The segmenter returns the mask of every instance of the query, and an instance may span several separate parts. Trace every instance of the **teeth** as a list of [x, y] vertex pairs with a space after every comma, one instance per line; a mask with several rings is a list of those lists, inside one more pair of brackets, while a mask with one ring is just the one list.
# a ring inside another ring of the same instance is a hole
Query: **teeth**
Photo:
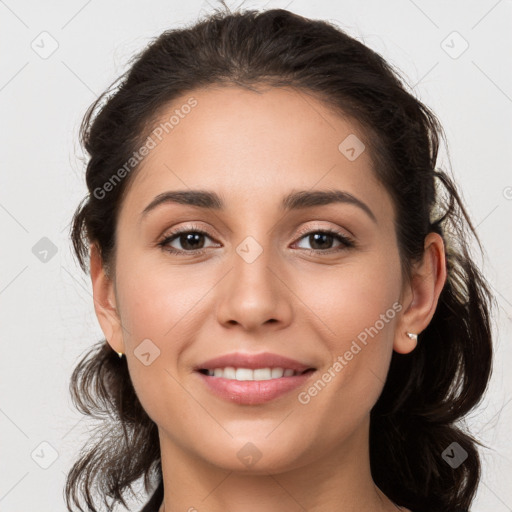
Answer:
[[209, 376], [222, 377], [228, 379], [242, 381], [258, 381], [267, 380], [298, 375], [299, 373], [291, 369], [275, 368], [262, 368], [254, 369], [227, 367], [223, 368], [217, 368], [213, 370], [207, 370]]

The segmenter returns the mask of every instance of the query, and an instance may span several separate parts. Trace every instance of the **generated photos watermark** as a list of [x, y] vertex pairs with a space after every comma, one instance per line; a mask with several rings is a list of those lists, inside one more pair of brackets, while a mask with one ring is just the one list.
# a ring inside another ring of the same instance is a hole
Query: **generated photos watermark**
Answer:
[[305, 391], [301, 391], [298, 395], [298, 401], [304, 405], [310, 403], [311, 399], [324, 389], [348, 364], [368, 343], [368, 337], [373, 338], [394, 318], [396, 314], [402, 310], [402, 306], [399, 302], [395, 302], [385, 313], [381, 314], [378, 320], [371, 326], [366, 328], [358, 334], [357, 339], [352, 340], [351, 346], [343, 355], [339, 355], [331, 366]]
[[162, 140], [164, 136], [172, 131], [191, 111], [198, 103], [194, 97], [190, 97], [180, 108], [174, 110], [174, 114], [170, 116], [168, 120], [159, 124], [156, 128], [154, 128], [143, 144], [138, 150], [133, 152], [132, 156], [100, 187], [96, 187], [93, 192], [94, 197], [99, 200], [103, 199], [145, 158]]

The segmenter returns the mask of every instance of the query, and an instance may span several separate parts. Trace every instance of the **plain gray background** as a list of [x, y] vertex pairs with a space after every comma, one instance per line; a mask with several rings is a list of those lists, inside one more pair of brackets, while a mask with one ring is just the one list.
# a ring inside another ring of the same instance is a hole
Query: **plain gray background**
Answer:
[[[192, 23], [198, 15], [211, 11], [216, 2], [161, 0], [146, 2], [64, 0], [43, 2], [0, 0], [0, 105], [2, 150], [0, 154], [0, 224], [1, 228], [0, 319], [3, 352], [0, 361], [0, 511], [5, 512], [64, 512], [63, 489], [65, 476], [93, 425], [72, 407], [68, 391], [70, 373], [87, 348], [103, 336], [94, 313], [89, 276], [83, 275], [72, 255], [68, 232], [72, 214], [85, 193], [83, 154], [78, 146], [78, 126], [87, 107], [126, 67], [127, 59], [165, 29]], [[453, 1], [394, 0], [389, 2], [345, 0], [308, 2], [294, 1], [244, 2], [244, 8], [287, 8], [305, 16], [331, 20], [381, 54], [405, 74], [418, 97], [436, 112], [447, 133], [451, 166], [487, 254], [484, 261], [477, 257], [497, 296], [499, 307], [495, 318], [496, 352], [492, 381], [485, 399], [466, 421], [471, 431], [490, 448], [482, 451], [484, 476], [472, 511], [512, 512], [512, 444], [509, 438], [512, 424], [511, 330], [512, 312], [512, 175], [511, 171], [512, 93], [512, 4], [511, 0]], [[51, 247], [45, 261], [41, 260], [40, 247]], [[445, 168], [448, 163], [444, 150], [437, 165]], [[234, 9], [241, 2], [226, 2]]]

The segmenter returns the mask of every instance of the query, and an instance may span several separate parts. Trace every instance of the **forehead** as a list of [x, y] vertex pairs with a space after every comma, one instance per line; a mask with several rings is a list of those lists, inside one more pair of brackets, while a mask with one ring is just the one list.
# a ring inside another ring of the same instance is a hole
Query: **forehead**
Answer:
[[375, 176], [366, 135], [358, 124], [348, 118], [342, 117], [312, 95], [292, 88], [261, 87], [257, 93], [234, 85], [193, 90], [177, 99], [161, 111], [158, 119], [149, 135], [153, 147], [144, 158], [129, 187], [122, 208], [127, 210], [128, 215], [139, 215], [147, 204], [157, 195], [168, 190], [199, 189], [215, 190], [239, 211], [244, 207], [263, 207], [263, 202], [279, 202], [284, 195], [293, 189], [307, 190], [333, 188], [342, 189], [375, 204], [376, 214], [387, 214], [391, 206], [390, 199]]

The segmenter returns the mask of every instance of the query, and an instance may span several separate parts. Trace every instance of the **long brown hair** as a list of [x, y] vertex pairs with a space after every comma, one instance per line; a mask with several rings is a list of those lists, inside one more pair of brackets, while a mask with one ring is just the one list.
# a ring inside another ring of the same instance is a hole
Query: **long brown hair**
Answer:
[[[418, 512], [467, 510], [474, 498], [481, 474], [477, 444], [483, 445], [456, 423], [478, 404], [487, 388], [492, 362], [490, 311], [494, 300], [489, 287], [470, 256], [470, 237], [478, 238], [451, 177], [436, 166], [439, 144], [445, 133], [433, 113], [409, 92], [402, 77], [378, 54], [328, 21], [307, 19], [283, 9], [214, 12], [190, 27], [165, 31], [135, 57], [129, 70], [111, 85], [89, 108], [81, 125], [81, 141], [89, 156], [86, 174], [88, 193], [74, 214], [70, 236], [81, 268], [87, 273], [90, 241], [98, 244], [105, 268], [114, 269], [116, 222], [123, 195], [138, 167], [108, 192], [108, 201], [97, 192], [127, 161], [148, 135], [148, 127], [168, 104], [185, 93], [210, 84], [289, 86], [314, 94], [336, 111], [358, 121], [367, 134], [377, 177], [390, 194], [395, 205], [397, 237], [403, 269], [407, 276], [412, 263], [422, 258], [425, 236], [433, 230], [442, 236], [446, 245], [447, 277], [433, 319], [419, 337], [416, 349], [408, 355], [393, 353], [385, 388], [371, 412], [370, 441], [371, 472], [376, 485], [394, 502]], [[65, 493], [69, 510], [82, 495], [89, 510], [95, 511], [94, 489], [108, 507], [118, 502], [126, 505], [122, 494], [142, 476], [147, 491], [151, 476], [162, 479], [157, 425], [147, 416], [134, 391], [125, 359], [120, 360], [104, 338], [92, 348], [74, 369], [70, 387], [74, 403], [85, 414], [103, 420], [95, 442], [87, 446], [68, 474]], [[468, 456], [458, 467], [448, 463], [445, 454], [453, 449]]]

